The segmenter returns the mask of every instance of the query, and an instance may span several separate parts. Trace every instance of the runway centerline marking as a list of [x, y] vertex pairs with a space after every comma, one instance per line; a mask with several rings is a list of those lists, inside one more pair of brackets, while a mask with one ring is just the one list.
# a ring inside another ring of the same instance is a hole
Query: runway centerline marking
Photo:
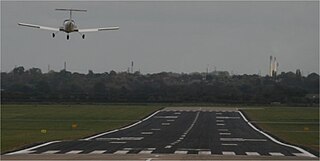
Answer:
[[231, 135], [231, 133], [218, 133], [221, 135]]
[[154, 133], [152, 132], [141, 132], [142, 135], [152, 135]]
[[179, 117], [177, 116], [155, 116], [154, 118], [167, 119], [177, 119]]
[[188, 151], [176, 150], [178, 151], [173, 152], [176, 154], [187, 154]]
[[118, 141], [120, 142], [112, 141], [114, 142], [108, 142], [111, 144], [124, 144], [128, 142], [122, 142]]
[[153, 131], [158, 131], [162, 129], [159, 128], [157, 129], [153, 128], [155, 129], [149, 129]]
[[238, 144], [220, 144], [223, 146], [238, 146]]
[[[181, 135], [179, 139], [174, 142], [173, 141], [170, 145], [172, 146], [170, 148], [174, 145], [182, 141], [191, 130], [194, 126], [199, 117], [200, 111], [198, 111], [193, 121], [187, 130]], [[167, 145], [166, 147], [168, 147]]]
[[171, 124], [169, 123], [161, 123], [161, 125], [168, 126]]

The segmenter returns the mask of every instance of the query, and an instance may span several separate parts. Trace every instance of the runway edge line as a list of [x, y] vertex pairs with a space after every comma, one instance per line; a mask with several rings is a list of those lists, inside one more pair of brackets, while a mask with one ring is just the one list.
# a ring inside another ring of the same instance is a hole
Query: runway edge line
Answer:
[[239, 111], [238, 112], [249, 126], [253, 128], [255, 130], [264, 135], [274, 142], [281, 145], [296, 149], [297, 150], [303, 153], [307, 156], [311, 157], [316, 158], [316, 156], [299, 147], [283, 143], [277, 140], [266, 133], [260, 130], [250, 123], [242, 113], [243, 112]]
[[155, 115], [161, 111], [162, 110], [159, 110], [155, 112], [150, 115], [142, 120], [139, 121], [134, 123], [134, 124], [129, 125], [121, 128], [119, 129], [115, 129], [111, 131], [109, 131], [95, 135], [87, 138], [81, 140], [87, 140], [85, 141], [91, 140], [100, 136], [108, 134], [122, 130], [130, 128], [138, 124], [142, 123], [142, 122], [147, 120]]

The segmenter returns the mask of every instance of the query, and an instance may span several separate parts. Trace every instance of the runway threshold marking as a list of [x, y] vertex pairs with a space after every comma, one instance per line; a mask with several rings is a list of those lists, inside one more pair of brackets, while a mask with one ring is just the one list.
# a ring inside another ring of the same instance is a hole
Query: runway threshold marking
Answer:
[[73, 150], [66, 153], [67, 154], [77, 154], [82, 152], [84, 150]]
[[225, 155], [236, 155], [235, 152], [223, 151], [222, 154]]
[[97, 150], [90, 152], [90, 154], [102, 154], [106, 152], [108, 150]]
[[269, 152], [270, 155], [275, 156], [284, 156], [284, 154], [277, 152]]
[[204, 155], [210, 155], [211, 153], [211, 151], [199, 151], [199, 153], [197, 154]]
[[246, 155], [253, 156], [260, 156], [260, 154], [256, 152], [246, 152]]
[[126, 150], [119, 150], [113, 153], [114, 154], [126, 154], [130, 151]]
[[60, 152], [60, 150], [48, 150], [48, 151], [41, 153], [44, 154], [54, 154]]
[[188, 151], [176, 150], [178, 151], [173, 152], [176, 154], [187, 154]]
[[140, 154], [151, 154], [152, 152], [152, 150], [143, 150], [138, 153]]

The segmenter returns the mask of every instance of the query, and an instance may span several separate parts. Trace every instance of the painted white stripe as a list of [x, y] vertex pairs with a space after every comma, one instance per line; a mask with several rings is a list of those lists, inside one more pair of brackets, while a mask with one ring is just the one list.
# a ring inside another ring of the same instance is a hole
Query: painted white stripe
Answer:
[[227, 129], [218, 129], [218, 131], [225, 132], [230, 131]]
[[161, 125], [167, 126], [171, 124], [169, 123], [162, 123]]
[[130, 151], [126, 150], [119, 150], [113, 153], [114, 154], [126, 154]]
[[97, 150], [90, 152], [90, 154], [102, 154], [106, 152], [106, 150]]
[[176, 150], [178, 151], [173, 152], [176, 154], [187, 154], [188, 151]]
[[98, 137], [108, 134], [121, 130], [123, 130], [134, 126], [142, 122], [147, 120], [155, 115], [161, 111], [159, 110], [155, 112], [147, 117], [141, 121], [139, 121], [133, 124], [120, 129], [117, 129], [110, 131], [99, 134], [83, 139], [84, 140], [91, 140]]
[[178, 112], [173, 113], [179, 115], [182, 113]]
[[42, 153], [43, 154], [54, 154], [59, 152], [59, 150], [51, 150], [47, 151]]
[[174, 122], [176, 120], [170, 119], [165, 121], [169, 122]]
[[149, 129], [153, 131], [158, 131], [162, 129]]
[[231, 135], [231, 133], [218, 133], [221, 135]]
[[145, 137], [122, 137], [118, 138], [97, 138], [94, 140], [101, 141], [128, 141], [135, 140], [133, 141], [140, 140], [141, 140]]
[[223, 146], [237, 146], [239, 144], [220, 144]]
[[264, 139], [251, 139], [237, 138], [220, 138], [220, 141], [233, 141], [244, 142], [248, 141], [257, 142], [264, 142], [268, 140]]
[[309, 156], [304, 153], [293, 153], [293, 155], [300, 157], [307, 157]]
[[299, 147], [298, 147], [291, 145], [283, 143], [275, 139], [264, 132], [258, 129], [249, 122], [242, 113], [243, 112], [239, 111], [238, 112], [245, 121], [247, 124], [255, 130], [259, 132], [267, 137], [274, 142], [284, 146], [290, 147], [295, 149], [303, 153], [307, 156], [312, 157], [316, 157], [316, 156]]
[[142, 135], [149, 135], [153, 134], [153, 132], [141, 132]]
[[197, 154], [204, 155], [210, 155], [211, 153], [211, 151], [199, 151], [199, 153]]
[[66, 153], [67, 154], [77, 154], [82, 152], [84, 150], [73, 150]]
[[216, 120], [216, 122], [224, 122], [224, 120]]
[[247, 155], [252, 156], [260, 156], [260, 154], [256, 152], [246, 152]]
[[153, 118], [158, 118], [171, 119], [175, 119], [179, 117], [177, 116], [156, 116]]
[[140, 154], [151, 154], [152, 152], [152, 150], [143, 150], [138, 153]]
[[36, 146], [32, 147], [22, 150], [6, 154], [5, 155], [21, 154], [28, 154], [33, 152], [35, 152], [31, 150], [35, 149], [48, 145], [59, 142], [62, 142], [60, 141], [51, 141], [53, 142], [49, 142]]
[[215, 118], [217, 119], [240, 119], [240, 117], [222, 117], [218, 116], [218, 117]]
[[269, 154], [273, 156], [285, 156], [281, 153], [277, 152], [270, 152]]
[[115, 144], [124, 144], [128, 142], [122, 142], [118, 141], [120, 142], [113, 141], [115, 142], [110, 142], [108, 143]]
[[222, 152], [223, 155], [236, 155], [235, 152]]
[[168, 145], [164, 148], [171, 148], [173, 146], [170, 145]]
[[215, 114], [219, 115], [223, 115], [222, 114], [221, 112], [219, 112]]
[[215, 124], [218, 126], [224, 126], [226, 124], [217, 123], [219, 124]]

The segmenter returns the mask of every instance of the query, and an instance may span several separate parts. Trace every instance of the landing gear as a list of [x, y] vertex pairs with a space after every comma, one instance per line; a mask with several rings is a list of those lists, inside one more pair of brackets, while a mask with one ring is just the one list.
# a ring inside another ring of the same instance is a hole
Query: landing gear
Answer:
[[85, 39], [85, 35], [83, 33], [82, 38]]
[[67, 40], [69, 40], [69, 34], [67, 34]]
[[52, 37], [54, 38], [55, 37], [55, 33], [52, 33]]

